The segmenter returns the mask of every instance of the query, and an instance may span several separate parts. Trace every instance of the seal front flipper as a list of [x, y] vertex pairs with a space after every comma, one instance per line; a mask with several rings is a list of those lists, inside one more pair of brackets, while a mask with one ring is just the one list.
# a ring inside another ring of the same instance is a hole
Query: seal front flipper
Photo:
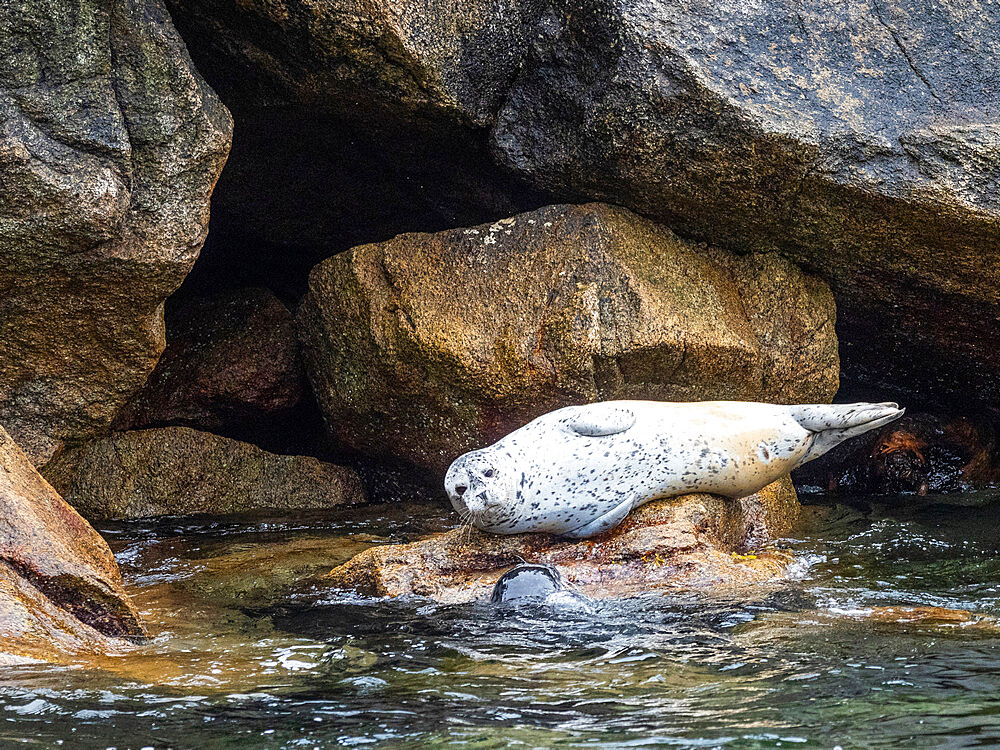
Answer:
[[813, 434], [813, 441], [802, 463], [815, 459], [846, 440], [882, 426], [901, 417], [905, 410], [899, 408], [898, 404], [890, 402], [880, 403], [832, 404], [828, 405], [801, 405], [789, 407], [791, 416], [804, 428]]
[[575, 539], [581, 539], [596, 535], [613, 528], [622, 522], [635, 505], [635, 501], [631, 499], [621, 503], [592, 521], [582, 526], [562, 534], [562, 536]]
[[615, 406], [608, 404], [594, 404], [580, 407], [570, 416], [566, 418], [564, 423], [572, 431], [582, 436], [589, 437], [601, 437], [619, 434], [631, 428], [636, 423], [636, 416], [632, 410], [621, 406]]

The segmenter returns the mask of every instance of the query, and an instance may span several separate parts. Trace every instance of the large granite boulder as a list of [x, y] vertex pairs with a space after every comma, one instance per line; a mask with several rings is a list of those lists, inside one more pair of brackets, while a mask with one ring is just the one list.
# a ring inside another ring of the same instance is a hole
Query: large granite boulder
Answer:
[[168, 515], [209, 514], [235, 514], [259, 511], [287, 512], [363, 502], [364, 498], [361, 482], [352, 470], [305, 456], [276, 455], [246, 443], [183, 427], [169, 427], [118, 433], [66, 451], [46, 468], [46, 477], [74, 507], [90, 519], [129, 519]]
[[308, 374], [331, 431], [343, 442], [368, 455], [401, 459], [440, 472], [460, 453], [493, 442], [507, 432], [558, 406], [617, 398], [678, 400], [737, 399], [793, 403], [830, 401], [838, 386], [838, 361], [833, 300], [826, 286], [774, 255], [736, 256], [683, 242], [667, 230], [624, 209], [596, 204], [583, 206], [554, 206], [474, 228], [400, 236], [390, 241], [357, 247], [315, 267], [299, 315]]
[[527, 60], [499, 111], [492, 140], [502, 161], [535, 184], [563, 194], [608, 200], [668, 222], [677, 233], [735, 250], [777, 251], [828, 281], [837, 297], [845, 379], [905, 396], [915, 391], [927, 398], [1000, 402], [1000, 350], [994, 344], [1000, 334], [1000, 75], [1000, 13], [995, 5], [972, 8], [954, 0], [808, 0], [693, 2], [689, 0], [557, 0], [542, 13]]
[[107, 430], [117, 410], [150, 374], [164, 345], [162, 303], [191, 269], [207, 230], [209, 196], [228, 153], [231, 130], [230, 115], [198, 75], [159, 0], [90, 1], [16, 0], [0, 9], [0, 150], [0, 352], [0, 419], [37, 466], [46, 463], [65, 440], [80, 440]]
[[0, 427], [0, 664], [12, 657], [55, 661], [76, 653], [101, 653], [119, 649], [130, 640], [141, 639], [146, 635], [138, 613], [124, 590], [119, 569], [104, 540], [47, 484], [7, 433]]
[[227, 433], [247, 431], [285, 418], [302, 398], [304, 377], [293, 319], [287, 307], [266, 289], [242, 289], [219, 293], [207, 297], [181, 300], [169, 309], [166, 317], [168, 338], [167, 347], [145, 385], [116, 417], [116, 428], [126, 430], [141, 427], [174, 424]]
[[[856, 398], [1000, 403], [998, 334], [1000, 218], [998, 12], [994, 4], [971, 7], [956, 0], [824, 0], [703, 3], [681, 0], [551, 0], [458, 6], [368, 3], [168, 0], [199, 64], [246, 124], [217, 202], [227, 268], [258, 268], [281, 249], [259, 250], [236, 236], [245, 226], [281, 248], [301, 242], [334, 250], [408, 231], [467, 225], [542, 204], [518, 205], [519, 191], [502, 178], [496, 162], [549, 196], [543, 202], [607, 200], [668, 223], [680, 235], [738, 251], [777, 251], [830, 283], [837, 298], [845, 380]], [[376, 101], [375, 111], [357, 117], [358, 106]], [[325, 200], [331, 190], [344, 200]]]
[[494, 535], [463, 527], [405, 545], [384, 545], [371, 547], [329, 573], [328, 582], [335, 587], [377, 597], [425, 596], [447, 604], [487, 599], [496, 580], [510, 568], [522, 562], [554, 565], [576, 591], [596, 598], [621, 597], [651, 592], [760, 582], [782, 576], [792, 556], [769, 548], [770, 542], [792, 530], [800, 508], [791, 481], [787, 477], [768, 486], [755, 495], [735, 501], [701, 493], [651, 502], [632, 512], [620, 526], [597, 537], [580, 541], [563, 539], [545, 534]]

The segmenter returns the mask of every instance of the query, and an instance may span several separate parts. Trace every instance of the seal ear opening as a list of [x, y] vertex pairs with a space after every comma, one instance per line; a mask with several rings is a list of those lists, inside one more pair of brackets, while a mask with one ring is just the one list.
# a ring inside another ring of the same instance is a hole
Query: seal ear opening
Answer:
[[628, 430], [635, 424], [636, 416], [632, 410], [621, 406], [610, 407], [599, 404], [595, 404], [585, 407], [581, 407], [577, 413], [567, 419], [566, 424], [569, 429], [582, 436], [591, 437], [600, 437], [618, 434]]

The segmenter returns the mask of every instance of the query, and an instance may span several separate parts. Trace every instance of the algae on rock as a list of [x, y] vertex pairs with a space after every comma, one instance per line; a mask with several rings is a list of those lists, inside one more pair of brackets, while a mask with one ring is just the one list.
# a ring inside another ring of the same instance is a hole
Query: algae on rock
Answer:
[[566, 540], [546, 534], [495, 535], [463, 527], [408, 544], [374, 546], [329, 573], [330, 584], [371, 596], [422, 595], [448, 604], [487, 599], [494, 583], [508, 569], [523, 562], [553, 565], [577, 592], [599, 598], [630, 596], [650, 592], [756, 583], [782, 576], [792, 557], [770, 549], [770, 543], [792, 530], [800, 507], [791, 480], [787, 476], [749, 497], [733, 500], [705, 494], [693, 494], [654, 501], [634, 510], [619, 527], [587, 540]]
[[246, 513], [256, 511], [288, 511], [323, 508], [362, 502], [364, 498], [360, 480], [351, 469], [303, 456], [274, 455], [253, 445], [184, 427], [169, 427], [118, 433], [66, 451], [46, 469], [46, 476], [71, 504], [88, 518], [129, 519], [166, 515]]

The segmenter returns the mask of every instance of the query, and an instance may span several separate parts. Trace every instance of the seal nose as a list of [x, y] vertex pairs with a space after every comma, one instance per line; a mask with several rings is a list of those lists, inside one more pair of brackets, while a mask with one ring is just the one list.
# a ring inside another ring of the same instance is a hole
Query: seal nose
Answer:
[[464, 495], [468, 488], [466, 485], [456, 485], [455, 490], [456, 494], [460, 496]]

